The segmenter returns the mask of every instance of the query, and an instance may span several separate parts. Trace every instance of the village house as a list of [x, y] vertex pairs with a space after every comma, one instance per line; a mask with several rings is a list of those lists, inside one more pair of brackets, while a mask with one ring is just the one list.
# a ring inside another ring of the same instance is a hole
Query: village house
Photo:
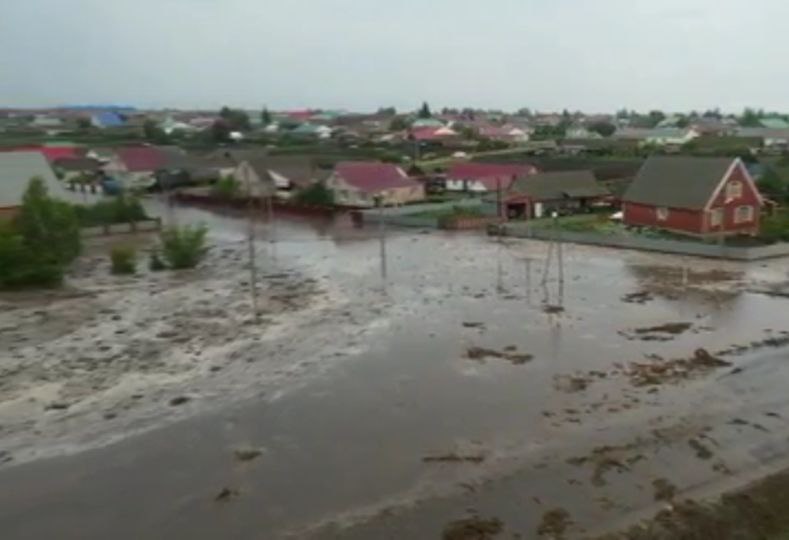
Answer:
[[91, 117], [91, 122], [93, 126], [101, 129], [123, 127], [126, 123], [125, 119], [119, 113], [112, 111], [103, 111], [95, 113]]
[[652, 227], [702, 237], [758, 233], [760, 214], [763, 200], [750, 174], [740, 158], [675, 157], [655, 156], [647, 160], [622, 198], [623, 208], [623, 221], [626, 225]]
[[423, 184], [408, 177], [404, 170], [395, 164], [374, 162], [341, 162], [336, 165], [334, 171], [326, 181], [326, 186], [334, 193], [336, 205], [362, 208], [376, 206], [379, 200], [382, 205], [399, 205], [425, 199], [425, 190]]
[[538, 171], [533, 165], [516, 163], [506, 164], [471, 162], [460, 162], [452, 165], [447, 172], [446, 179], [446, 191], [481, 193], [494, 192], [498, 190], [506, 191], [517, 177], [534, 174]]
[[41, 178], [50, 195], [57, 198], [67, 198], [67, 193], [56, 177], [44, 156], [37, 152], [22, 151], [24, 152], [0, 152], [0, 219], [6, 219], [13, 218], [18, 212], [21, 206], [23, 197], [31, 178], [36, 177]]
[[53, 164], [53, 168], [62, 181], [66, 183], [85, 178], [92, 178], [96, 176], [100, 169], [101, 165], [97, 160], [86, 157], [77, 157], [73, 158], [63, 158], [56, 160]]
[[251, 186], [267, 186], [264, 196], [275, 192], [279, 198], [289, 198], [294, 191], [303, 189], [317, 182], [323, 181], [329, 176], [330, 171], [318, 168], [310, 158], [303, 156], [269, 156], [261, 152], [236, 154], [239, 163], [232, 175], [242, 184], [242, 190], [245, 189], [247, 178], [251, 179]]
[[156, 182], [156, 174], [160, 171], [167, 169], [169, 165], [169, 157], [167, 153], [159, 148], [150, 146], [135, 146], [115, 149], [113, 155], [109, 161], [103, 168], [105, 173], [119, 182], [127, 189], [146, 189], [152, 187]]
[[518, 177], [500, 199], [495, 193], [485, 197], [486, 203], [501, 204], [498, 215], [505, 216], [509, 219], [537, 219], [548, 216], [555, 212], [562, 214], [582, 212], [588, 210], [592, 204], [609, 195], [608, 190], [597, 182], [591, 171], [578, 171], [546, 172]]

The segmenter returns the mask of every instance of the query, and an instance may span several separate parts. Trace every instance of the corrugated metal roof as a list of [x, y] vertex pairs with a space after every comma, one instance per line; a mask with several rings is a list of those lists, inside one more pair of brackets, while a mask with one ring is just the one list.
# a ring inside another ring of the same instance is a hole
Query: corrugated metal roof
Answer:
[[700, 209], [704, 208], [725, 175], [734, 162], [734, 158], [676, 157], [653, 156], [646, 161], [633, 182], [623, 196], [623, 201], [662, 207], [690, 209]]
[[25, 191], [31, 178], [40, 176], [52, 197], [67, 199], [67, 194], [61, 183], [57, 179], [44, 156], [36, 152], [9, 152], [0, 154], [0, 207], [14, 207], [20, 205]]
[[592, 171], [578, 171], [548, 172], [518, 178], [513, 184], [507, 195], [526, 195], [535, 200], [560, 200], [566, 198], [580, 198], [601, 197], [609, 194], [608, 190], [597, 182]]

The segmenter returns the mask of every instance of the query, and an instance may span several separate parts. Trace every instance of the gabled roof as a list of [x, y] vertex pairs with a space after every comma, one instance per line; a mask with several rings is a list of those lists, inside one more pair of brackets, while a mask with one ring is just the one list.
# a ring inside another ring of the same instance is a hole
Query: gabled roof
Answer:
[[100, 168], [100, 164], [97, 160], [85, 157], [80, 158], [62, 158], [54, 161], [54, 166], [63, 171], [75, 172], [90, 171], [96, 171]]
[[759, 121], [762, 126], [766, 128], [773, 129], [789, 129], [789, 124], [783, 118], [771, 117], [769, 118], [763, 118]]
[[499, 186], [503, 189], [508, 189], [516, 177], [524, 176], [535, 173], [536, 169], [533, 165], [525, 163], [502, 164], [496, 163], [466, 162], [460, 162], [452, 165], [447, 172], [447, 178], [450, 180], [457, 180], [476, 181], [480, 182], [489, 190], [496, 190]]
[[13, 207], [21, 205], [23, 195], [31, 178], [40, 176], [44, 183], [52, 197], [67, 199], [67, 195], [63, 187], [54, 174], [48, 163], [42, 154], [35, 152], [1, 152], [0, 157], [0, 207]]
[[738, 158], [714, 157], [676, 157], [652, 156], [645, 162], [633, 182], [623, 196], [622, 201], [654, 206], [697, 210], [704, 208], [713, 195], [716, 189]]
[[392, 188], [415, 187], [421, 185], [416, 181], [409, 178], [402, 168], [394, 164], [375, 162], [340, 162], [335, 166], [334, 173], [348, 184], [368, 193], [372, 193]]
[[93, 115], [92, 120], [95, 125], [102, 127], [116, 127], [124, 125], [125, 122], [121, 116], [115, 112], [111, 111], [102, 111]]
[[125, 147], [115, 149], [115, 153], [129, 172], [140, 172], [155, 171], [167, 168], [169, 164], [168, 154], [165, 152], [155, 147], [143, 146]]
[[588, 198], [605, 196], [609, 194], [606, 188], [597, 183], [595, 177], [591, 171], [581, 170], [579, 171], [545, 172], [518, 178], [512, 185], [507, 194], [509, 196], [527, 196], [534, 200], [557, 200], [569, 198]]

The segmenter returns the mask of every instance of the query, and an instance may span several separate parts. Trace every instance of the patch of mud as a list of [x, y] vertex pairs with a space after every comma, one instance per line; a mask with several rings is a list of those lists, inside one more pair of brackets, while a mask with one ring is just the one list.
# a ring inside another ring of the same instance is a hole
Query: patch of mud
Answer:
[[444, 529], [442, 535], [442, 540], [491, 540], [500, 534], [503, 530], [503, 523], [497, 518], [483, 518], [477, 516], [459, 520], [449, 523]]
[[674, 383], [691, 378], [718, 368], [731, 366], [731, 363], [711, 355], [706, 349], [698, 348], [691, 358], [665, 359], [656, 355], [650, 357], [652, 361], [648, 363], [631, 362], [624, 372], [633, 386], [640, 387]]
[[425, 456], [421, 460], [426, 463], [469, 463], [480, 464], [485, 460], [485, 456], [481, 454], [466, 455], [454, 453], [448, 453], [448, 454]]
[[622, 296], [621, 301], [627, 303], [644, 304], [655, 299], [650, 292], [646, 291], [637, 291], [635, 292], [626, 294]]
[[541, 521], [537, 529], [537, 534], [541, 537], [546, 537], [556, 539], [562, 539], [568, 528], [573, 524], [569, 512], [562, 508], [557, 508], [548, 511], [543, 514]]
[[716, 352], [715, 354], [719, 356], [736, 356], [766, 348], [780, 348], [789, 346], [789, 331], [783, 330], [761, 340], [753, 341], [747, 344], [734, 345]]
[[508, 361], [514, 365], [521, 365], [533, 360], [533, 355], [526, 353], [519, 353], [512, 350], [509, 346], [502, 351], [480, 347], [473, 346], [466, 349], [466, 354], [467, 358], [478, 361], [484, 362], [488, 359], [502, 359]]
[[663, 478], [655, 479], [652, 484], [654, 492], [654, 501], [670, 501], [674, 499], [677, 491], [677, 487], [669, 481]]
[[588, 465], [592, 467], [591, 483], [596, 487], [601, 487], [607, 484], [605, 477], [608, 472], [613, 471], [620, 473], [629, 471], [631, 465], [645, 458], [641, 453], [634, 453], [634, 450], [642, 446], [643, 442], [639, 440], [630, 444], [619, 446], [603, 446], [593, 449], [591, 453], [587, 456], [571, 458], [567, 460], [567, 464], [578, 466], [584, 466]]
[[653, 540], [678, 539], [706, 539], [725, 540], [764, 539], [775, 540], [789, 538], [789, 472], [786, 471], [769, 477], [742, 490], [723, 496], [717, 500], [708, 502], [687, 501], [676, 503], [659, 513], [652, 519], [624, 531], [599, 536], [594, 540]]
[[624, 336], [628, 340], [654, 341], [669, 341], [693, 328], [693, 323], [683, 322], [673, 322], [649, 327], [637, 328], [630, 331], [619, 331], [620, 335]]

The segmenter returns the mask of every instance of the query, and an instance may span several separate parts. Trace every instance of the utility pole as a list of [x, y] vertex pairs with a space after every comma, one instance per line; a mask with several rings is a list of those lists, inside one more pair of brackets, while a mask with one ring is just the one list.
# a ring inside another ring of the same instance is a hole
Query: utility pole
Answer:
[[273, 203], [273, 194], [267, 197], [267, 217], [269, 225], [269, 240], [271, 247], [272, 257], [276, 260], [276, 239], [277, 235], [276, 222], [274, 214]]
[[384, 212], [383, 201], [383, 196], [379, 196], [375, 198], [379, 208], [379, 230], [380, 248], [381, 270], [381, 275], [384, 282], [384, 288], [387, 277], [386, 252], [386, 229]]
[[254, 320], [257, 324], [259, 320], [257, 282], [256, 252], [255, 241], [254, 208], [254, 199], [249, 170], [250, 166], [248, 163], [244, 163], [239, 167], [242, 173], [245, 181], [248, 200], [248, 233], [247, 237], [248, 241], [248, 250], [250, 274], [250, 288], [251, 302]]

